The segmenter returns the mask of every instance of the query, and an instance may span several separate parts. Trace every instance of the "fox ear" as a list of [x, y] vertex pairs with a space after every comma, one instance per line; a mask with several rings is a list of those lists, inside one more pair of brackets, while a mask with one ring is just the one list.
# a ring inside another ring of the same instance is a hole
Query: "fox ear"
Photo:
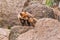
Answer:
[[22, 12], [26, 13], [26, 10], [22, 10]]
[[22, 13], [19, 14], [22, 15]]
[[23, 12], [26, 14], [26, 11]]

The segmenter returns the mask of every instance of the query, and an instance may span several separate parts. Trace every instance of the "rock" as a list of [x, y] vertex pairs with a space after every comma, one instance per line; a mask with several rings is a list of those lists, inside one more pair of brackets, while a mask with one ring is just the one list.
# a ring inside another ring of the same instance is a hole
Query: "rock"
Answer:
[[39, 3], [44, 4], [42, 3], [44, 2], [45, 5], [45, 2], [44, 1], [47, 1], [45, 0], [29, 0], [32, 1], [39, 1]]
[[43, 18], [55, 18], [54, 15], [54, 13], [52, 9], [51, 8], [41, 4], [40, 3], [35, 1], [36, 2], [32, 1], [28, 4], [31, 4], [27, 6], [24, 10], [34, 15], [34, 17], [38, 19]]
[[60, 20], [60, 11], [58, 9], [54, 8], [53, 9], [55, 17], [55, 20], [56, 18], [59, 22]]
[[[39, 40], [60, 40], [60, 37], [57, 36], [60, 36], [60, 30], [59, 32], [60, 28], [60, 22], [57, 20], [56, 20], [49, 18], [42, 18], [44, 19], [40, 19], [36, 24], [36, 26], [35, 30], [40, 32], [38, 33], [37, 34], [36, 38], [37, 36]], [[41, 36], [38, 36], [39, 35]]]
[[8, 35], [9, 37], [10, 30], [6, 29], [0, 28], [0, 40], [8, 40]]
[[20, 35], [16, 40], [34, 40], [35, 32], [33, 29], [31, 30], [30, 30], [25, 33]]
[[40, 5], [40, 2], [38, 1], [31, 1], [27, 4], [29, 5], [38, 4]]
[[35, 28], [28, 31], [23, 34], [22, 34], [15, 40], [60, 40], [60, 22], [57, 21], [57, 20], [49, 18], [41, 18], [43, 19], [38, 19], [40, 20], [36, 23], [36, 27]]
[[3, 28], [6, 27], [8, 28], [9, 27], [16, 25], [20, 25], [18, 19], [17, 18], [17, 14], [21, 12], [24, 6], [24, 3], [28, 0], [8, 0], [10, 1], [6, 0], [0, 0], [0, 18], [4, 19], [2, 20], [4, 21], [0, 22], [0, 24]]
[[16, 40], [17, 37], [22, 34], [33, 28], [32, 26], [14, 26], [14, 28], [13, 26], [9, 35], [9, 40]]

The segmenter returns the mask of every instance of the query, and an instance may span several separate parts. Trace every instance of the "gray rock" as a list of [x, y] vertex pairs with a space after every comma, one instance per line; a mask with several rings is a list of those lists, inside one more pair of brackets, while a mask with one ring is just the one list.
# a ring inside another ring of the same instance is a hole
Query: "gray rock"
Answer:
[[53, 9], [55, 17], [55, 19], [57, 19], [60, 23], [60, 11], [57, 9]]
[[52, 9], [51, 8], [41, 4], [40, 3], [35, 1], [36, 2], [32, 1], [28, 4], [31, 4], [24, 9], [24, 10], [34, 15], [34, 17], [38, 19], [43, 18], [55, 18], [54, 15], [54, 13]]
[[22, 34], [33, 28], [32, 26], [14, 26], [14, 28], [13, 26], [9, 35], [9, 40], [16, 40], [17, 37]]
[[[56, 20], [49, 18], [42, 18], [44, 19], [40, 19], [36, 24], [36, 26], [35, 30], [40, 32], [36, 34], [39, 34], [37, 35], [38, 38], [38, 39], [43, 40], [60, 40], [60, 30], [59, 32], [60, 28], [60, 22], [57, 20]], [[38, 37], [38, 35], [39, 35], [41, 36]]]
[[8, 35], [9, 37], [10, 30], [2, 28], [0, 28], [0, 40], [8, 40]]
[[8, 27], [6, 28], [16, 25], [20, 25], [18, 19], [17, 18], [17, 14], [21, 12], [24, 6], [24, 3], [28, 0], [0, 0], [0, 16], [3, 20], [4, 21], [0, 22], [0, 25], [3, 27]]
[[30, 30], [25, 33], [20, 35], [16, 40], [60, 40], [60, 23], [56, 20], [49, 18], [45, 18], [41, 19], [38, 19], [40, 20], [36, 23], [36, 27], [35, 28]]

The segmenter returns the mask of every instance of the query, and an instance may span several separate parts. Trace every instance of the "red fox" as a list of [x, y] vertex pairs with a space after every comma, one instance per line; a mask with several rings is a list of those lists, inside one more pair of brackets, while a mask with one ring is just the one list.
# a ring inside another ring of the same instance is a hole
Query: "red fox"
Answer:
[[23, 26], [35, 26], [36, 20], [37, 22], [37, 19], [33, 17], [33, 15], [27, 12], [20, 12], [22, 13], [18, 14], [18, 18], [20, 22], [22, 25]]

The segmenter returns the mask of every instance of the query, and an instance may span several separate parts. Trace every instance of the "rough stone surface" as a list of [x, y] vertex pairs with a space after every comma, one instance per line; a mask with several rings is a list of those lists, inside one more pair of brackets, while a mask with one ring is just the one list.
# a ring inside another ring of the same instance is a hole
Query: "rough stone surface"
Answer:
[[57, 9], [53, 9], [55, 15], [55, 19], [56, 19], [60, 21], [60, 11]]
[[16, 40], [34, 40], [34, 38], [35, 34], [36, 34], [34, 30], [32, 30], [34, 29], [30, 30], [25, 33], [20, 35]]
[[0, 40], [8, 40], [8, 35], [9, 37], [10, 30], [6, 29], [0, 28]]
[[43, 1], [47, 1], [45, 0], [29, 0], [32, 1], [39, 1], [39, 3], [43, 4]]
[[28, 0], [0, 0], [0, 18], [2, 18], [2, 22], [1, 20], [0, 25], [2, 27], [7, 27], [7, 28], [12, 26], [15, 25], [19, 25], [18, 19], [17, 18], [17, 14], [21, 12], [24, 6], [24, 3]]
[[14, 28], [13, 26], [9, 35], [9, 40], [16, 40], [17, 37], [22, 34], [33, 28], [32, 26], [14, 26]]
[[[38, 34], [37, 37], [38, 37], [38, 39], [40, 39], [40, 40], [60, 40], [60, 31], [59, 31], [60, 30], [60, 22], [58, 22], [58, 20], [50, 19], [50, 18], [44, 18], [39, 20], [40, 20], [36, 23], [36, 28], [35, 29], [36, 31], [39, 31], [39, 33], [37, 33]], [[38, 35], [41, 35], [38, 37]], [[40, 38], [39, 38], [40, 37]]]
[[59, 22], [56, 20], [49, 18], [44, 18], [42, 19], [38, 19], [40, 20], [36, 23], [36, 27], [35, 28], [30, 30], [25, 33], [20, 35], [16, 40], [60, 40], [60, 22]]
[[51, 8], [41, 4], [40, 3], [35, 1], [36, 2], [32, 1], [28, 4], [31, 4], [24, 9], [24, 10], [34, 15], [34, 17], [39, 18], [37, 19], [44, 18], [55, 18], [54, 15], [54, 13], [52, 9]]
[[40, 2], [38, 1], [31, 1], [27, 4], [30, 5], [35, 4], [39, 4], [40, 6]]

